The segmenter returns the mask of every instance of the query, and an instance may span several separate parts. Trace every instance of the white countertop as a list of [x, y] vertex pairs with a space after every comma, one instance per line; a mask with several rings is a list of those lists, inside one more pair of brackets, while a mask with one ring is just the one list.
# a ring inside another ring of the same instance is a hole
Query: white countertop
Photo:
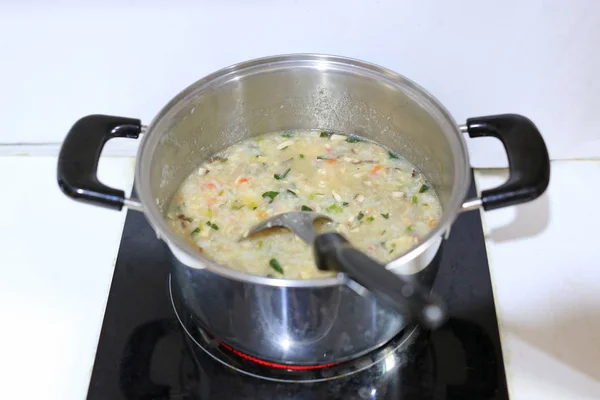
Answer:
[[[0, 177], [4, 185], [0, 206], [4, 212], [0, 226], [0, 263], [3, 278], [0, 282], [0, 305], [3, 327], [0, 343], [0, 381], [5, 399], [28, 399], [35, 398], [68, 400], [85, 398], [87, 391], [125, 214], [84, 205], [73, 202], [60, 193], [55, 182], [56, 157], [0, 157]], [[589, 183], [596, 182], [600, 173], [600, 161], [561, 161], [552, 163], [551, 183], [547, 195], [527, 205], [484, 213], [484, 228], [498, 314], [508, 384], [512, 400], [600, 399], [600, 248], [596, 233], [600, 220], [596, 204], [600, 196], [600, 187]], [[133, 177], [133, 159], [125, 157], [106, 157], [101, 161], [100, 178], [108, 184], [118, 187], [130, 187]], [[477, 171], [477, 186], [485, 188], [499, 182], [504, 171], [500, 170]]]

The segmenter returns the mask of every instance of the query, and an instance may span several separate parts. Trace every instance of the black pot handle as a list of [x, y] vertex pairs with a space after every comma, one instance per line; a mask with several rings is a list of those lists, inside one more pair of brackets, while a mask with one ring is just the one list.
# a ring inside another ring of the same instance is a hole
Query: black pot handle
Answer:
[[141, 120], [114, 116], [100, 115], [89, 115], [78, 120], [70, 130], [64, 141], [59, 154], [57, 172], [58, 185], [65, 194], [75, 200], [113, 209], [120, 210], [125, 202], [125, 191], [109, 187], [100, 182], [97, 177], [98, 164], [102, 149], [108, 140], [119, 137], [130, 138], [138, 138], [142, 127]]
[[486, 190], [481, 193], [481, 204], [486, 211], [530, 201], [540, 196], [546, 189], [549, 183], [550, 173], [550, 162], [547, 148], [539, 131], [532, 121], [523, 116], [515, 114], [504, 114], [502, 115], [487, 116], [467, 119], [466, 129], [470, 137], [478, 137], [491, 136], [500, 139], [504, 146], [508, 157], [510, 174], [508, 180], [500, 186], [492, 189]]
[[446, 318], [446, 308], [444, 302], [438, 297], [415, 281], [407, 279], [388, 270], [384, 266], [352, 247], [344, 237], [337, 233], [332, 232], [317, 236], [314, 243], [314, 248], [316, 263], [319, 269], [339, 271], [344, 273], [351, 279], [346, 283], [361, 295], [365, 288], [382, 301], [389, 305], [410, 319], [415, 318], [423, 327], [434, 329], [442, 325]]

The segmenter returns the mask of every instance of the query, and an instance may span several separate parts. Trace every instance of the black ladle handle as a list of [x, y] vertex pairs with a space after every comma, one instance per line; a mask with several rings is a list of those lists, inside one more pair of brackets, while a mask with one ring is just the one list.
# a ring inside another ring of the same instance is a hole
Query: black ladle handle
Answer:
[[380, 264], [365, 254], [352, 247], [344, 237], [336, 233], [325, 233], [315, 238], [314, 247], [316, 262], [319, 269], [343, 272], [351, 279], [371, 292], [380, 300], [386, 303], [407, 317], [416, 319], [420, 325], [434, 330], [446, 321], [446, 306], [442, 300], [416, 282], [403, 277], [387, 270], [384, 265]]

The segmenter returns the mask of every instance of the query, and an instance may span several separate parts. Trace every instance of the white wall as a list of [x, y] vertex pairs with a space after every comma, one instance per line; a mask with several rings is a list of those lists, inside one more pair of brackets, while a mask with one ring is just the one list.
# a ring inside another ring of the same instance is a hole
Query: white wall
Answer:
[[[553, 158], [600, 156], [600, 0], [511, 0], [495, 1], [467, 0], [391, 0], [369, 1], [340, 0], [268, 1], [199, 1], [160, 2], [156, 1], [52, 2], [39, 1], [0, 3], [0, 113], [2, 117], [0, 143], [60, 141], [77, 118], [93, 112], [138, 117], [147, 123], [168, 100], [188, 84], [221, 67], [258, 56], [295, 52], [316, 52], [346, 55], [381, 64], [413, 79], [437, 96], [461, 123], [469, 116], [508, 112], [524, 113], [536, 122], [545, 135]], [[505, 161], [500, 145], [489, 139], [468, 141], [475, 166], [494, 166]]]

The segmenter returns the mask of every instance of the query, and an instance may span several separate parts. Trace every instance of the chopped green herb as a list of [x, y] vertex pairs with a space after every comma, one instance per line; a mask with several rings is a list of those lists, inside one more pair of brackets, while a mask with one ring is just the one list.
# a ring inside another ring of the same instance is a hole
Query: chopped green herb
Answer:
[[254, 206], [253, 205], [252, 210], [255, 210], [259, 207], [255, 206]]
[[193, 236], [199, 233], [201, 229], [199, 226], [197, 227], [191, 232], [191, 236]]
[[389, 213], [381, 213], [381, 216], [386, 219], [389, 219]]
[[340, 206], [334, 203], [332, 204], [325, 209], [329, 212], [338, 213], [339, 213], [343, 211], [343, 208]]
[[413, 204], [417, 204], [418, 200], [418, 199], [417, 195], [413, 195], [411, 199], [411, 200]]
[[298, 197], [297, 194], [293, 191], [289, 189], [287, 189], [287, 192], [291, 194], [295, 197]]
[[262, 195], [263, 198], [268, 198], [270, 199], [269, 204], [273, 203], [273, 202], [275, 198], [280, 193], [276, 191], [266, 191], [268, 192], [264, 192]]
[[373, 216], [369, 216], [367, 219], [368, 222], [370, 222], [374, 221], [375, 217]]
[[220, 196], [222, 196], [225, 192], [225, 190], [223, 189], [217, 194]]
[[419, 190], [419, 193], [423, 193], [429, 190], [431, 188], [428, 185], [424, 184], [422, 184]]
[[293, 132], [289, 131], [284, 131], [281, 135], [281, 137], [287, 138], [291, 138], [293, 136]]
[[399, 159], [400, 157], [393, 153], [394, 152], [389, 151], [388, 153], [390, 158], [393, 159]]
[[329, 160], [329, 158], [324, 156], [317, 156], [316, 159], [319, 160]]
[[183, 219], [188, 222], [192, 222], [194, 220], [190, 217], [185, 218]]
[[357, 216], [357, 220], [359, 221], [363, 219], [364, 215], [365, 214], [361, 211], [360, 211]]
[[423, 203], [421, 204], [425, 207], [429, 207], [431, 206], [427, 203]]
[[413, 229], [411, 225], [410, 225], [406, 227], [406, 232], [412, 232]]
[[321, 131], [320, 133], [320, 137], [324, 137], [329, 138], [334, 134], [334, 132], [328, 131]]
[[302, 154], [299, 154], [299, 156], [302, 160], [303, 159], [305, 158], [304, 154], [300, 153]]
[[245, 205], [238, 200], [235, 200], [232, 205], [231, 208], [234, 210], [239, 210], [245, 206]]
[[276, 258], [271, 258], [269, 262], [270, 267], [280, 274], [283, 274], [284, 272], [282, 267]]
[[383, 230], [381, 233], [381, 235], [384, 235], [387, 231], [388, 230]]
[[361, 142], [365, 141], [363, 139], [355, 136], [348, 136], [345, 141], [349, 143], [354, 143]]
[[291, 168], [286, 169], [283, 173], [279, 174], [274, 174], [274, 178], [278, 180], [284, 179], [289, 173], [291, 169]]
[[262, 240], [259, 240], [257, 243], [257, 245], [258, 249], [262, 249], [264, 244]]
[[395, 250], [396, 246], [397, 245], [393, 244], [392, 243], [391, 248], [389, 252], [389, 254], [393, 253]]
[[216, 224], [212, 223], [210, 222], [212, 221], [207, 221], [206, 225], [213, 229], [214, 230], [219, 230], [219, 228]]
[[322, 193], [313, 193], [309, 194], [309, 196], [310, 201], [311, 200], [315, 200], [317, 196], [324, 196], [324, 194]]
[[275, 276], [271, 274], [267, 274], [266, 277], [271, 278], [275, 278]]
[[345, 207], [349, 205], [349, 202], [343, 202], [342, 205], [343, 206]]
[[302, 205], [301, 210], [302, 211], [311, 211], [312, 213], [313, 209], [305, 205]]

